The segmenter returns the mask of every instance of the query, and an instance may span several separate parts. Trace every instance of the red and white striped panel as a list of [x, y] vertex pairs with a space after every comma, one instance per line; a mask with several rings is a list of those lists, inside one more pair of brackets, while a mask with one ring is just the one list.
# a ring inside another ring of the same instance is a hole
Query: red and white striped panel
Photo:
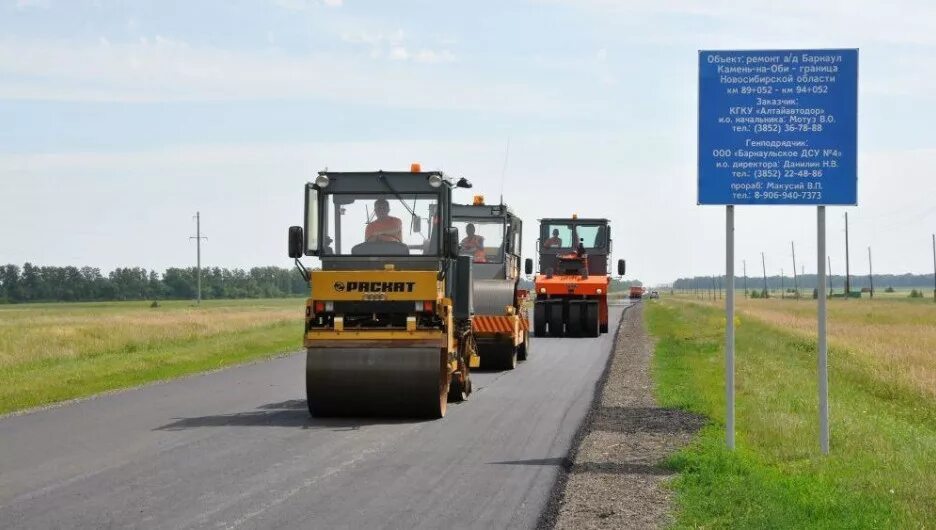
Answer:
[[501, 333], [512, 334], [514, 330], [514, 321], [512, 316], [503, 316], [475, 315], [472, 319], [472, 328], [475, 333]]

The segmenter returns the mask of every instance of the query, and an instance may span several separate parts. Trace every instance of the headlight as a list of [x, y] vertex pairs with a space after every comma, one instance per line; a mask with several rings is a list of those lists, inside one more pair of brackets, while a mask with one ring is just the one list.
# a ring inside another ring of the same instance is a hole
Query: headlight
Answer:
[[315, 185], [319, 187], [319, 188], [323, 188], [327, 187], [330, 181], [329, 178], [325, 175], [318, 175], [315, 180]]
[[428, 177], [428, 182], [431, 187], [436, 188], [440, 187], [442, 183], [442, 177], [437, 174], [433, 174]]
[[546, 288], [541, 288], [540, 291], [541, 294], [545, 294], [546, 292]]

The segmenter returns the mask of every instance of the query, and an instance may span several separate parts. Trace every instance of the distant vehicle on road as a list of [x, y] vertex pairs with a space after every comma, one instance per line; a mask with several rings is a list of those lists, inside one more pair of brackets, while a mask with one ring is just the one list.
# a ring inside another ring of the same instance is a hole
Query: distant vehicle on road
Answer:
[[643, 295], [643, 288], [639, 286], [631, 286], [629, 289], [629, 299], [641, 299]]

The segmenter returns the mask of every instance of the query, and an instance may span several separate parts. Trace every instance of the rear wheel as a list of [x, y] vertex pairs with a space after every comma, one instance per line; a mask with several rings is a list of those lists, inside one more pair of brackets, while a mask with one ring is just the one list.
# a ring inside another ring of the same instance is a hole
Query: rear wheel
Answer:
[[553, 337], [562, 337], [564, 333], [563, 313], [561, 305], [554, 304], [549, 307], [548, 316], [549, 335]]
[[449, 369], [447, 361], [448, 354], [443, 350], [440, 355], [440, 369], [439, 386], [437, 399], [428, 404], [427, 416], [433, 418], [443, 418], [446, 412], [450, 389], [451, 382], [454, 375], [449, 373]]
[[584, 335], [588, 337], [596, 337], [600, 335], [598, 303], [590, 302], [583, 305], [585, 310], [584, 323], [585, 330], [584, 331]]
[[502, 360], [501, 368], [504, 370], [512, 370], [516, 368], [518, 360], [518, 347], [514, 346], [505, 349], [505, 351], [501, 360]]
[[519, 346], [517, 352], [517, 359], [520, 361], [526, 361], [528, 357], [530, 345], [529, 331], [525, 331], [523, 335], [523, 342]]
[[534, 303], [534, 335], [537, 337], [542, 337], [546, 336], [546, 328], [547, 324], [546, 307], [545, 303]]
[[583, 315], [584, 304], [574, 303], [570, 303], [569, 306], [567, 326], [567, 335], [571, 337], [578, 337], [582, 335]]

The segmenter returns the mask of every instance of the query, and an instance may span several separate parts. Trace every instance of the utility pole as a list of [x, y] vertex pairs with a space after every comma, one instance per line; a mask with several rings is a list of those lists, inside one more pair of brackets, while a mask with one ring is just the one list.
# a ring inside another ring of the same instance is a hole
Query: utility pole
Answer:
[[932, 234], [933, 246], [933, 251], [934, 273], [934, 302], [936, 302], [936, 233]]
[[745, 296], [746, 299], [748, 296], [747, 282], [746, 265], [746, 260], [743, 260], [743, 284]]
[[847, 210], [845, 213], [845, 239], [846, 261], [845, 289], [845, 297], [847, 301], [850, 293], [850, 273], [849, 250], [848, 214]]
[[769, 297], [769, 294], [766, 274], [766, 270], [764, 253], [761, 251], [762, 259], [763, 280], [764, 282], [764, 298]]
[[784, 281], [784, 272], [782, 267], [781, 270], [780, 281], [781, 299], [785, 298]]
[[197, 243], [197, 304], [200, 305], [201, 297], [201, 253], [200, 248], [202, 239], [207, 240], [207, 237], [202, 236], [200, 230], [200, 212], [196, 212], [196, 216], [194, 216], [196, 220], [196, 235], [189, 238], [190, 240], [195, 239]]
[[794, 298], [799, 298], [798, 282], [796, 269], [795, 248], [794, 243], [795, 242], [791, 241], [792, 257], [793, 265], [794, 287], [795, 293]]
[[868, 249], [869, 267], [869, 274], [870, 294], [870, 298], [874, 299], [873, 298], [874, 294], [873, 279], [873, 272], [872, 259], [871, 248], [869, 245]]
[[833, 293], [832, 278], [833, 277], [831, 267], [831, 263], [830, 256], [827, 256], [828, 267], [829, 289], [829, 297], [831, 298]]

